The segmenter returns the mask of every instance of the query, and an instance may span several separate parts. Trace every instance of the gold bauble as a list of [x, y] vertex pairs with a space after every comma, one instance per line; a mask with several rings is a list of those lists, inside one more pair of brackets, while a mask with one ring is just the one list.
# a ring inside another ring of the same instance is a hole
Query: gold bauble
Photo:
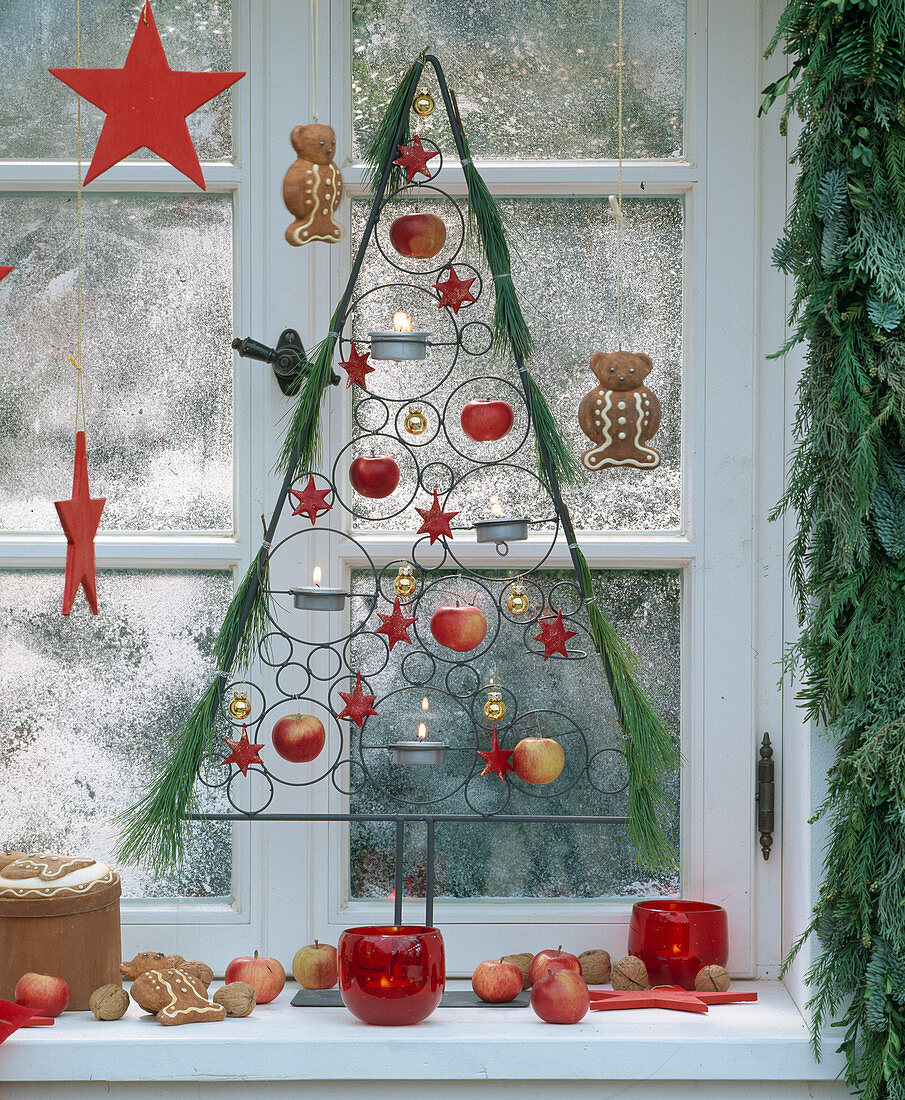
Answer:
[[241, 721], [247, 718], [251, 714], [252, 707], [246, 693], [237, 691], [233, 695], [228, 707], [230, 715], [235, 719]]
[[530, 600], [523, 585], [514, 585], [507, 599], [507, 608], [514, 616], [520, 616], [526, 613], [529, 609], [530, 605]]
[[423, 89], [418, 92], [413, 101], [412, 106], [412, 110], [418, 115], [423, 118], [429, 117], [434, 112], [436, 105], [432, 96], [427, 90]]
[[421, 406], [415, 405], [411, 405], [408, 410], [404, 422], [404, 427], [409, 434], [416, 435], [420, 435], [424, 433], [428, 426], [428, 422]]
[[490, 691], [488, 695], [487, 701], [484, 705], [483, 712], [486, 718], [492, 722], [499, 722], [506, 715], [506, 707], [503, 701], [501, 693]]
[[410, 596], [415, 592], [417, 585], [417, 575], [412, 566], [405, 564], [399, 567], [397, 574], [393, 582], [394, 591], [401, 597], [406, 597]]

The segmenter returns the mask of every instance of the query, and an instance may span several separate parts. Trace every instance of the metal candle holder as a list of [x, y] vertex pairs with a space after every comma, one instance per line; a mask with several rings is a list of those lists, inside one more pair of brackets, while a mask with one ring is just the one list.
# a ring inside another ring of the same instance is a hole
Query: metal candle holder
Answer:
[[395, 764], [443, 764], [447, 745], [443, 742], [437, 742], [425, 740], [417, 740], [415, 741], [400, 741], [391, 746], [394, 753]]
[[528, 520], [524, 518], [496, 517], [492, 519], [474, 522], [477, 543], [496, 543], [498, 554], [505, 555], [508, 551], [508, 542], [521, 541], [528, 539]]
[[345, 608], [346, 600], [349, 593], [342, 589], [314, 587], [296, 587], [289, 590], [293, 598], [295, 608], [305, 610], [340, 611]]
[[424, 360], [427, 355], [427, 340], [431, 333], [424, 331], [393, 331], [378, 331], [369, 333], [371, 358], [377, 360]]

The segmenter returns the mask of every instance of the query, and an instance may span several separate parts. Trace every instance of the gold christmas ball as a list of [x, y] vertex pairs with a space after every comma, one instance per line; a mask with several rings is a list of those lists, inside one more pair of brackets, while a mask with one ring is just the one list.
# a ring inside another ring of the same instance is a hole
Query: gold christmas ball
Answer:
[[233, 695], [228, 707], [230, 715], [235, 719], [241, 721], [247, 718], [251, 714], [252, 707], [246, 693], [237, 691]]
[[404, 427], [409, 434], [416, 435], [420, 435], [424, 433], [428, 426], [428, 422], [421, 406], [411, 405], [408, 410], [404, 422]]
[[520, 585], [514, 585], [507, 599], [507, 608], [514, 616], [520, 616], [526, 613], [529, 609], [530, 605], [530, 601], [524, 586]]
[[394, 591], [401, 597], [406, 597], [410, 596], [415, 592], [417, 585], [417, 574], [411, 565], [404, 564], [400, 566], [393, 583]]
[[423, 118], [429, 117], [434, 111], [436, 106], [435, 102], [431, 94], [427, 90], [423, 89], [418, 92], [413, 101], [412, 106], [412, 110], [419, 116]]
[[500, 721], [506, 714], [506, 707], [503, 701], [501, 692], [488, 692], [488, 698], [483, 708], [483, 712], [485, 716], [489, 721], [496, 722]]

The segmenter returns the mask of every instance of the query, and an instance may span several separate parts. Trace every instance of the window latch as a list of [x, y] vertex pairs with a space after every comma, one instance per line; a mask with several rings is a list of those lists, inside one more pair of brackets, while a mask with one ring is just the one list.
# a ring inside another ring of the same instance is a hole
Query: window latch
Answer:
[[[231, 345], [243, 357], [253, 359], [271, 364], [282, 393], [286, 395], [295, 395], [310, 369], [310, 364], [299, 335], [295, 330], [287, 329], [281, 333], [276, 349], [248, 337], [244, 339], [235, 338]], [[331, 385], [338, 385], [341, 379], [335, 372], [331, 372]]]
[[757, 828], [760, 834], [759, 840], [764, 860], [768, 860], [774, 842], [773, 833], [775, 826], [774, 804], [775, 790], [775, 769], [774, 754], [769, 735], [765, 733], [759, 751], [759, 758], [757, 766], [757, 788], [754, 800], [758, 803]]

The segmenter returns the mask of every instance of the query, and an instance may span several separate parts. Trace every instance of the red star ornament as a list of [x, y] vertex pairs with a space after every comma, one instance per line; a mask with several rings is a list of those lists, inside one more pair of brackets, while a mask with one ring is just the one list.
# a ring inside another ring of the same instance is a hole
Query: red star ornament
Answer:
[[361, 674], [358, 670], [356, 684], [352, 692], [339, 692], [340, 697], [345, 701], [346, 707], [337, 715], [338, 719], [350, 719], [361, 729], [367, 716], [379, 714], [372, 705], [377, 695], [368, 695], [363, 692], [361, 684]]
[[98, 615], [94, 539], [107, 498], [90, 498], [87, 463], [85, 433], [79, 430], [76, 436], [72, 497], [68, 500], [54, 502], [68, 544], [67, 549], [62, 614], [68, 616], [79, 588], [83, 588], [91, 613]]
[[644, 991], [627, 991], [591, 990], [590, 995], [590, 1010], [597, 1011], [649, 1008], [662, 1008], [702, 1014], [708, 1013], [708, 1005], [715, 1004], [746, 1003], [757, 1001], [757, 992], [745, 992], [705, 993], [685, 990], [679, 986], [663, 986]]
[[254, 763], [264, 764], [259, 755], [259, 751], [264, 745], [250, 742], [245, 724], [243, 723], [241, 739], [235, 741], [228, 738], [224, 738], [231, 751], [231, 755], [222, 761], [222, 765], [236, 764], [244, 776], [246, 776], [250, 765]]
[[158, 155], [204, 190], [205, 184], [197, 154], [186, 121], [188, 116], [243, 77], [245, 72], [208, 72], [174, 71], [169, 66], [149, 3], [145, 3], [124, 65], [122, 69], [50, 68], [51, 73], [107, 115], [85, 181], [86, 185], [120, 161], [143, 147]]
[[307, 514], [312, 524], [315, 524], [319, 515], [333, 509], [331, 504], [327, 504], [326, 497], [330, 495], [331, 489], [317, 490], [313, 476], [310, 476], [307, 485], [301, 490], [290, 489], [290, 495], [298, 501], [298, 506], [293, 510], [292, 515]]
[[384, 634], [387, 638], [390, 652], [397, 642], [413, 643], [408, 634], [408, 628], [417, 621], [417, 617], [406, 617], [402, 612], [400, 599], [396, 597], [392, 613], [388, 615], [377, 613], [383, 624], [376, 629], [375, 633]]
[[435, 488], [433, 502], [428, 509], [415, 508], [417, 512], [421, 515], [424, 521], [416, 534], [428, 534], [431, 546], [440, 536], [453, 537], [450, 525], [450, 520], [460, 513], [457, 511], [443, 512], [439, 500], [438, 492]]
[[351, 344], [351, 352], [349, 360], [340, 363], [340, 365], [348, 374], [346, 388], [350, 388], [355, 383], [367, 390], [365, 379], [367, 375], [375, 370], [368, 362], [370, 352], [359, 353], [353, 340]]
[[412, 182], [416, 174], [420, 173], [429, 179], [432, 174], [428, 164], [429, 160], [439, 156], [438, 152], [427, 152], [423, 147], [420, 136], [416, 134], [412, 137], [410, 145], [397, 145], [400, 155], [393, 163], [405, 169], [408, 183]]
[[510, 759], [514, 750], [504, 750], [499, 747], [497, 729], [495, 725], [492, 730], [491, 747], [489, 751], [478, 750], [478, 755], [485, 760], [485, 766], [481, 774], [482, 776], [491, 773], [497, 774], [502, 782], [506, 782], [505, 773], [514, 771], [510, 763]]
[[15, 269], [15, 265], [0, 265], [0, 282]]
[[541, 642], [544, 647], [544, 660], [557, 653], [567, 658], [566, 641], [575, 636], [578, 632], [565, 629], [562, 619], [562, 612], [558, 611], [555, 619], [547, 619], [540, 622], [540, 635], [534, 636], [534, 640]]
[[433, 285], [440, 295], [438, 306], [441, 310], [444, 306], [449, 306], [457, 316], [460, 307], [469, 302], [477, 301], [470, 289], [476, 280], [476, 277], [463, 280], [459, 278], [451, 264], [448, 279]]

